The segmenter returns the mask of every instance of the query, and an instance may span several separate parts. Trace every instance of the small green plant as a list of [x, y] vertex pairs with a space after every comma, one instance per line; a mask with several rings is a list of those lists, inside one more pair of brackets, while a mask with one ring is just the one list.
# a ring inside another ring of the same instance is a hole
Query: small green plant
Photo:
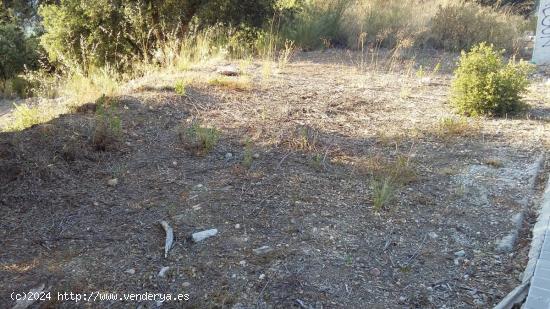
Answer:
[[103, 95], [96, 101], [95, 124], [94, 131], [92, 137], [92, 143], [97, 151], [105, 151], [117, 142], [121, 134], [121, 120], [116, 114], [117, 107], [116, 106], [116, 101]]
[[315, 153], [311, 159], [311, 164], [314, 168], [319, 170], [322, 169], [324, 162], [324, 158], [323, 154], [319, 153]]
[[526, 92], [529, 83], [528, 76], [534, 67], [523, 61], [517, 62], [513, 59], [506, 64], [503, 59], [503, 51], [496, 51], [491, 44], [480, 43], [467, 53], [463, 52], [459, 61], [451, 88], [451, 102], [460, 113], [471, 116], [485, 115], [490, 116], [503, 116], [507, 114], [519, 112], [527, 107], [521, 100], [521, 95]]
[[394, 199], [395, 191], [395, 186], [392, 181], [388, 176], [384, 178], [379, 180], [374, 180], [372, 183], [373, 205], [375, 210], [379, 211], [383, 209]]
[[242, 165], [247, 168], [249, 168], [252, 166], [253, 160], [253, 156], [252, 141], [249, 139], [248, 138], [245, 142], [244, 148], [244, 152], [243, 156]]
[[424, 69], [422, 65], [420, 65], [420, 66], [416, 73], [417, 78], [421, 79], [425, 77], [425, 73]]
[[183, 80], [179, 80], [175, 82], [174, 90], [176, 93], [177, 94], [181, 96], [186, 96], [186, 89], [188, 82]]
[[192, 151], [197, 155], [204, 155], [210, 152], [215, 147], [219, 140], [220, 134], [218, 130], [214, 128], [210, 128], [201, 126], [199, 122], [193, 122], [191, 125], [183, 128], [179, 135], [181, 140], [184, 144], [186, 148]]

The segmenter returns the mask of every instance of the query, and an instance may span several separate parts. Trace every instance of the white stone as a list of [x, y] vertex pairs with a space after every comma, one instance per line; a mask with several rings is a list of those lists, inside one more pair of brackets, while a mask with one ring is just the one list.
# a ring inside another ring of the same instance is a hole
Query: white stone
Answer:
[[132, 268], [128, 269], [125, 271], [125, 272], [131, 275], [135, 274], [136, 272], [136, 270]]
[[261, 255], [266, 254], [272, 251], [273, 249], [271, 247], [267, 246], [264, 246], [254, 249], [253, 250], [254, 253], [258, 255]]
[[171, 268], [167, 266], [168, 267], [162, 267], [158, 274], [158, 276], [164, 278], [166, 276], [166, 272]]
[[218, 230], [216, 229], [209, 229], [211, 230], [207, 230], [199, 232], [192, 234], [192, 238], [194, 242], [199, 242], [208, 238], [214, 236], [218, 233]]
[[116, 186], [118, 184], [118, 180], [117, 178], [113, 178], [113, 179], [108, 180], [108, 185], [112, 187]]

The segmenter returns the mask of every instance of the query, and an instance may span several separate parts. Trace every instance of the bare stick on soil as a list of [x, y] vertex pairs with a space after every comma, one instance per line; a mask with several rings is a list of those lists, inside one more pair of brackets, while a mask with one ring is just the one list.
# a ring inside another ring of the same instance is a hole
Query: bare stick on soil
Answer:
[[165, 222], [164, 220], [160, 222], [161, 225], [165, 231], [166, 235], [165, 246], [165, 258], [167, 258], [168, 253], [171, 248], [173, 244], [174, 237], [173, 232], [173, 230], [166, 221]]

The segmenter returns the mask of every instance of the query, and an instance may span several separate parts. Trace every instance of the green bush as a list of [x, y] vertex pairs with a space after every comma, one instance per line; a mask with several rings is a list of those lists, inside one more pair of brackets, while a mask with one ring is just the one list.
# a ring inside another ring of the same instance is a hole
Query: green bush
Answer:
[[107, 0], [62, 0], [58, 3], [41, 6], [39, 13], [42, 17], [45, 33], [41, 39], [41, 43], [47, 52], [50, 59], [71, 67], [86, 70], [92, 67], [114, 66], [120, 69], [127, 69], [137, 60], [151, 60], [166, 41], [176, 38], [181, 39], [194, 24], [198, 24], [202, 27], [219, 23], [226, 25], [241, 26], [260, 26], [272, 14], [272, 0], [253, 1], [221, 0], [198, 1], [192, 0], [175, 1], [175, 0], [144, 1], [122, 0], [115, 1]]
[[38, 58], [36, 51], [33, 47], [32, 40], [26, 38], [21, 28], [12, 23], [4, 23], [0, 22], [0, 80], [6, 80], [15, 76], [25, 70], [25, 67], [31, 68], [35, 66]]
[[521, 96], [526, 90], [529, 84], [528, 76], [532, 69], [532, 65], [522, 61], [516, 63], [513, 59], [506, 63], [503, 58], [503, 51], [496, 51], [491, 44], [482, 43], [472, 48], [468, 53], [462, 52], [451, 88], [451, 102], [461, 114], [475, 116], [479, 115], [500, 116], [520, 111], [527, 106], [521, 100]]

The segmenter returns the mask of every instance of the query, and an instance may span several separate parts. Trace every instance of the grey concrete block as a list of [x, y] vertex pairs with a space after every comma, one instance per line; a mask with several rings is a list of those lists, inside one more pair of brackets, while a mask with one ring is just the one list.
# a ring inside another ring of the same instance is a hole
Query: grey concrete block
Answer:
[[550, 279], [550, 270], [538, 268], [535, 271], [534, 277], [537, 277]]

